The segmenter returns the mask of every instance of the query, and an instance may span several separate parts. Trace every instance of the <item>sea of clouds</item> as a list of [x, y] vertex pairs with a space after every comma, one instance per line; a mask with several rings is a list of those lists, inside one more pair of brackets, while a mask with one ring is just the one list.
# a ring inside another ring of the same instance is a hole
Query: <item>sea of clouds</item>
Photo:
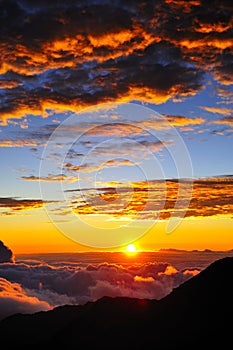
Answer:
[[45, 311], [60, 305], [71, 304], [83, 304], [89, 301], [94, 301], [104, 296], [108, 296], [112, 297], [121, 296], [136, 298], [159, 299], [164, 297], [168, 294], [176, 287], [199, 272], [197, 269], [187, 269], [178, 271], [175, 267], [168, 263], [164, 262], [142, 263], [125, 265], [105, 263], [94, 264], [90, 264], [84, 267], [72, 264], [71, 265], [57, 266], [49, 265], [44, 263], [36, 262], [30, 264], [14, 262], [13, 253], [1, 241], [0, 248], [0, 255], [1, 259], [0, 268], [0, 319], [15, 313], [33, 313], [39, 311]]

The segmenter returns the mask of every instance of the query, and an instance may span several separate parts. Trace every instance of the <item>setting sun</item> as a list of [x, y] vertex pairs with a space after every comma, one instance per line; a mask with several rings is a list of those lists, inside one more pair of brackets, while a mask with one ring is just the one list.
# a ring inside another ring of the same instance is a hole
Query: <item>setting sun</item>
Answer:
[[129, 253], [135, 253], [137, 250], [134, 244], [129, 244], [128, 246], [127, 244], [126, 251]]

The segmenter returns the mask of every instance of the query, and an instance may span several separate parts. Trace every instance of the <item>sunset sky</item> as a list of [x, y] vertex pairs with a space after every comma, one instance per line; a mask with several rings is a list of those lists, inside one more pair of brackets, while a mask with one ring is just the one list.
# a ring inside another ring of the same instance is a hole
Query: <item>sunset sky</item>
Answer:
[[[0, 4], [0, 147], [1, 173], [0, 214], [1, 218], [0, 237], [15, 253], [42, 252], [56, 252], [123, 249], [129, 243], [133, 241], [138, 250], [156, 250], [161, 248], [229, 250], [233, 248], [233, 117], [232, 113], [233, 97], [232, 79], [233, 71], [233, 16], [230, 1], [173, 0], [149, 1], [56, 1], [2, 0]], [[173, 227], [168, 225], [175, 219]]]

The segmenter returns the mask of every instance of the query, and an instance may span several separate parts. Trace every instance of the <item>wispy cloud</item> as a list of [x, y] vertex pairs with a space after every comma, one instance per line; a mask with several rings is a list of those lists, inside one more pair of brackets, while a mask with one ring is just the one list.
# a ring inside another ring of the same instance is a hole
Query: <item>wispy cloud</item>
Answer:
[[46, 177], [28, 176], [22, 176], [21, 179], [23, 180], [30, 181], [47, 182], [68, 182], [70, 183], [75, 182], [79, 180], [79, 177], [70, 176], [62, 175], [49, 175]]
[[[38, 146], [38, 143], [36, 141], [30, 140], [23, 140], [19, 139], [14, 140], [10, 139], [3, 139], [1, 140], [0, 141], [0, 147], [7, 147], [11, 148], [16, 147], [34, 147]], [[45, 144], [40, 144], [40, 146], [45, 146]]]
[[221, 107], [223, 108], [216, 107], [200, 106], [200, 108], [208, 112], [210, 112], [216, 114], [220, 114], [228, 116], [231, 116], [233, 112], [233, 109], [231, 108]]
[[176, 126], [183, 127], [181, 126], [193, 125], [197, 125], [202, 124], [206, 121], [204, 119], [199, 117], [197, 118], [193, 118], [193, 119], [183, 116], [169, 115], [165, 115], [165, 116], [168, 120], [171, 125]]
[[231, 116], [217, 120], [213, 121], [214, 124], [217, 124], [222, 125], [222, 124], [226, 125], [233, 126], [233, 116]]

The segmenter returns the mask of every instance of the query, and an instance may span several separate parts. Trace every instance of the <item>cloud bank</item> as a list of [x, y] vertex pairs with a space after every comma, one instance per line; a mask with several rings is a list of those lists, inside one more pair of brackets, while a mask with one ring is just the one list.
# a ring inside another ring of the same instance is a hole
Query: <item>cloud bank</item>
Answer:
[[170, 264], [161, 262], [130, 264], [125, 265], [105, 263], [97, 264], [91, 264], [84, 266], [73, 264], [65, 266], [54, 266], [33, 262], [31, 264], [19, 263], [4, 263], [0, 264], [0, 303], [1, 307], [0, 318], [18, 312], [30, 313], [41, 310], [47, 310], [59, 305], [70, 304], [82, 304], [88, 301], [93, 301], [105, 296], [122, 296], [153, 299], [161, 299], [169, 293], [176, 287], [194, 275], [199, 270], [185, 269], [179, 271]]

